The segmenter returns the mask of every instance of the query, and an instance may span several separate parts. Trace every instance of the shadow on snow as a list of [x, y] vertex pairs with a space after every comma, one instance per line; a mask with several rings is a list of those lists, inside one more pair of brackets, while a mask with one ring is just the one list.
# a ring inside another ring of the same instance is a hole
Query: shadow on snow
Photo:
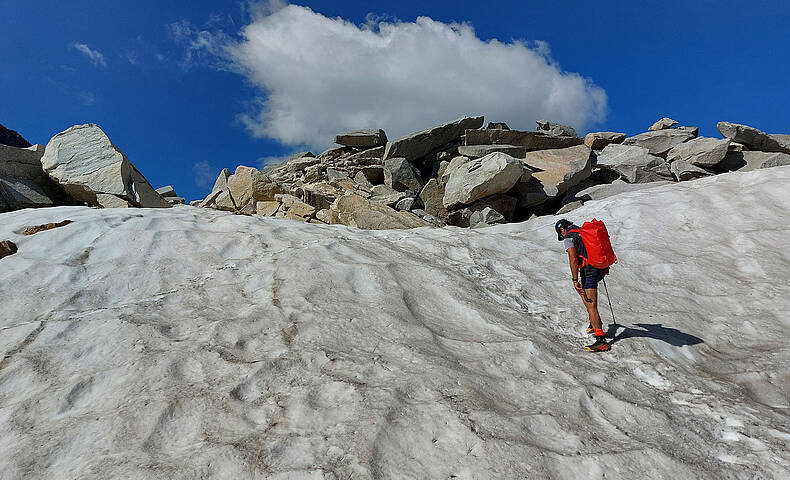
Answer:
[[[626, 327], [619, 324], [615, 323], [610, 325], [606, 333], [606, 338], [610, 339], [610, 345], [627, 338], [650, 338], [663, 341], [671, 345], [678, 347], [703, 343], [701, 338], [680, 331], [674, 328], [663, 327], [661, 324], [645, 324], [641, 323], [633, 325], [642, 328], [640, 329]], [[618, 334], [618, 331], [621, 327], [622, 329]]]

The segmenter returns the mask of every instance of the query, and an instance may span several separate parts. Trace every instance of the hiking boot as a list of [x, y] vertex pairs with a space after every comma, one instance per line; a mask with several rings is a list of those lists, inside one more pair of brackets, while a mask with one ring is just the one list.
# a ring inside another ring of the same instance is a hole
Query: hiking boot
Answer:
[[587, 335], [588, 334], [592, 334], [594, 333], [594, 329], [590, 322], [586, 330]]
[[596, 337], [596, 342], [583, 348], [588, 349], [586, 350], [593, 352], [601, 352], [610, 350], [610, 344], [606, 342], [605, 337], [599, 336], [601, 337]]

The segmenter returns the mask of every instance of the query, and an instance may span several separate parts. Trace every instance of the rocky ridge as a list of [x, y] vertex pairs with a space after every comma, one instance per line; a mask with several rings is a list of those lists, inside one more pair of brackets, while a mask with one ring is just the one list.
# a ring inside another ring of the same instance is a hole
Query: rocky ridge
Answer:
[[337, 134], [334, 141], [340, 145], [315, 156], [311, 151], [298, 154], [280, 164], [267, 166], [262, 170], [240, 165], [234, 174], [224, 169], [208, 197], [190, 204], [245, 214], [277, 217], [313, 223], [343, 224], [363, 228], [385, 229], [451, 225], [465, 227], [520, 221], [533, 216], [568, 212], [586, 203], [630, 189], [623, 185], [653, 186], [703, 177], [740, 169], [748, 170], [790, 164], [790, 135], [769, 135], [751, 127], [723, 122], [718, 125], [723, 139], [698, 137], [699, 127], [677, 126], [677, 121], [664, 117], [651, 126], [648, 131], [631, 137], [619, 132], [593, 132], [580, 139], [573, 128], [543, 120], [537, 122], [537, 131], [515, 131], [502, 122], [491, 122], [484, 126], [484, 117], [464, 117], [389, 142], [384, 130], [374, 129]]
[[[189, 205], [248, 215], [256, 215], [323, 224], [340, 224], [369, 229], [394, 229], [449, 225], [465, 227], [520, 221], [535, 216], [568, 212], [586, 203], [624, 190], [620, 184], [653, 186], [666, 182], [684, 181], [736, 170], [750, 170], [790, 164], [790, 135], [767, 134], [751, 126], [722, 122], [717, 125], [723, 139], [698, 137], [699, 127], [678, 126], [678, 122], [665, 116], [643, 133], [629, 137], [620, 132], [591, 132], [581, 139], [572, 127], [539, 119], [536, 131], [516, 131], [503, 122], [485, 122], [482, 116], [464, 117], [390, 141], [382, 129], [367, 129], [338, 134], [334, 140], [339, 145], [317, 155], [310, 152], [297, 153], [283, 163], [257, 168], [239, 165], [234, 172], [223, 169], [208, 196]], [[83, 204], [95, 207], [166, 207], [187, 203], [170, 185], [155, 189], [97, 124], [76, 125], [54, 136], [45, 148], [40, 145], [25, 147], [0, 145], [0, 212], [25, 208]], [[588, 194], [596, 186], [594, 197]]]

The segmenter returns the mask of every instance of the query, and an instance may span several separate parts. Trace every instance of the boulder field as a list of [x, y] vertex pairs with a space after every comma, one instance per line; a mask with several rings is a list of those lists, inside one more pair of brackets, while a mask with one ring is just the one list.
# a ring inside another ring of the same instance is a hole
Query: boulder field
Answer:
[[[747, 171], [790, 164], [790, 135], [768, 134], [748, 125], [720, 122], [717, 126], [723, 139], [698, 137], [699, 127], [680, 126], [672, 118], [662, 117], [645, 132], [630, 137], [620, 132], [591, 132], [581, 139], [572, 127], [540, 119], [535, 131], [512, 130], [505, 122], [484, 122], [482, 115], [461, 118], [396, 139], [389, 139], [384, 131], [376, 128], [340, 133], [333, 138], [338, 145], [319, 154], [301, 152], [280, 163], [258, 168], [241, 165], [232, 170], [223, 169], [207, 197], [188, 204], [238, 214], [271, 217], [316, 224], [341, 224], [368, 229], [403, 229], [428, 225], [468, 227], [520, 221], [532, 217], [570, 211], [609, 193], [622, 191], [622, 187], [595, 189], [595, 197], [579, 194], [594, 187], [625, 182], [630, 185], [685, 181], [737, 170]], [[155, 189], [97, 124], [76, 125], [54, 136], [46, 146], [30, 145], [15, 132], [3, 129], [5, 139], [16, 146], [0, 145], [0, 211], [64, 205], [86, 205], [96, 207], [168, 207], [187, 203], [170, 185]]]
[[[233, 173], [223, 170], [209, 196], [191, 204], [252, 215], [272, 216], [314, 223], [336, 223], [366, 228], [397, 229], [429, 225], [480, 226], [511, 222], [559, 212], [569, 212], [594, 198], [582, 192], [595, 187], [625, 182], [630, 185], [685, 181], [740, 169], [748, 170], [790, 164], [790, 156], [782, 149], [790, 136], [765, 134], [751, 127], [723, 122], [718, 125], [723, 139], [698, 137], [698, 127], [677, 126], [677, 121], [662, 117], [646, 132], [630, 137], [618, 132], [593, 132], [580, 139], [573, 128], [543, 120], [537, 122], [537, 131], [515, 131], [502, 122], [484, 123], [483, 117], [465, 117], [387, 142], [385, 133], [378, 128], [336, 135], [338, 145], [318, 155], [306, 151], [280, 164], [266, 166], [262, 171], [242, 166]], [[231, 189], [234, 177], [256, 175], [257, 181], [243, 181], [244, 189]], [[595, 189], [595, 200], [624, 189], [618, 187]], [[286, 194], [312, 207], [284, 200]]]

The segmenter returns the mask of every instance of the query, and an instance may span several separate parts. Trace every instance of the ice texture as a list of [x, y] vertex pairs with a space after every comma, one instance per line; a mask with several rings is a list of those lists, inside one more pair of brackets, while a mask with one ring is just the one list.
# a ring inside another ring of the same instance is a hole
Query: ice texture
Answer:
[[[393, 231], [363, 231], [341, 226], [322, 226], [180, 206], [169, 210], [52, 208], [0, 214], [0, 239], [17, 242], [19, 252], [0, 261], [0, 479], [242, 479], [537, 478], [570, 479], [786, 478], [790, 477], [790, 211], [787, 207], [790, 166], [747, 173], [733, 173], [591, 201], [566, 216], [577, 223], [595, 217], [606, 222], [619, 260], [607, 280], [617, 326], [601, 291], [601, 315], [614, 341], [611, 353], [584, 352], [586, 319], [581, 301], [571, 286], [567, 257], [552, 228], [556, 216], [474, 230], [451, 227]], [[74, 223], [26, 237], [23, 228], [66, 219]]]

